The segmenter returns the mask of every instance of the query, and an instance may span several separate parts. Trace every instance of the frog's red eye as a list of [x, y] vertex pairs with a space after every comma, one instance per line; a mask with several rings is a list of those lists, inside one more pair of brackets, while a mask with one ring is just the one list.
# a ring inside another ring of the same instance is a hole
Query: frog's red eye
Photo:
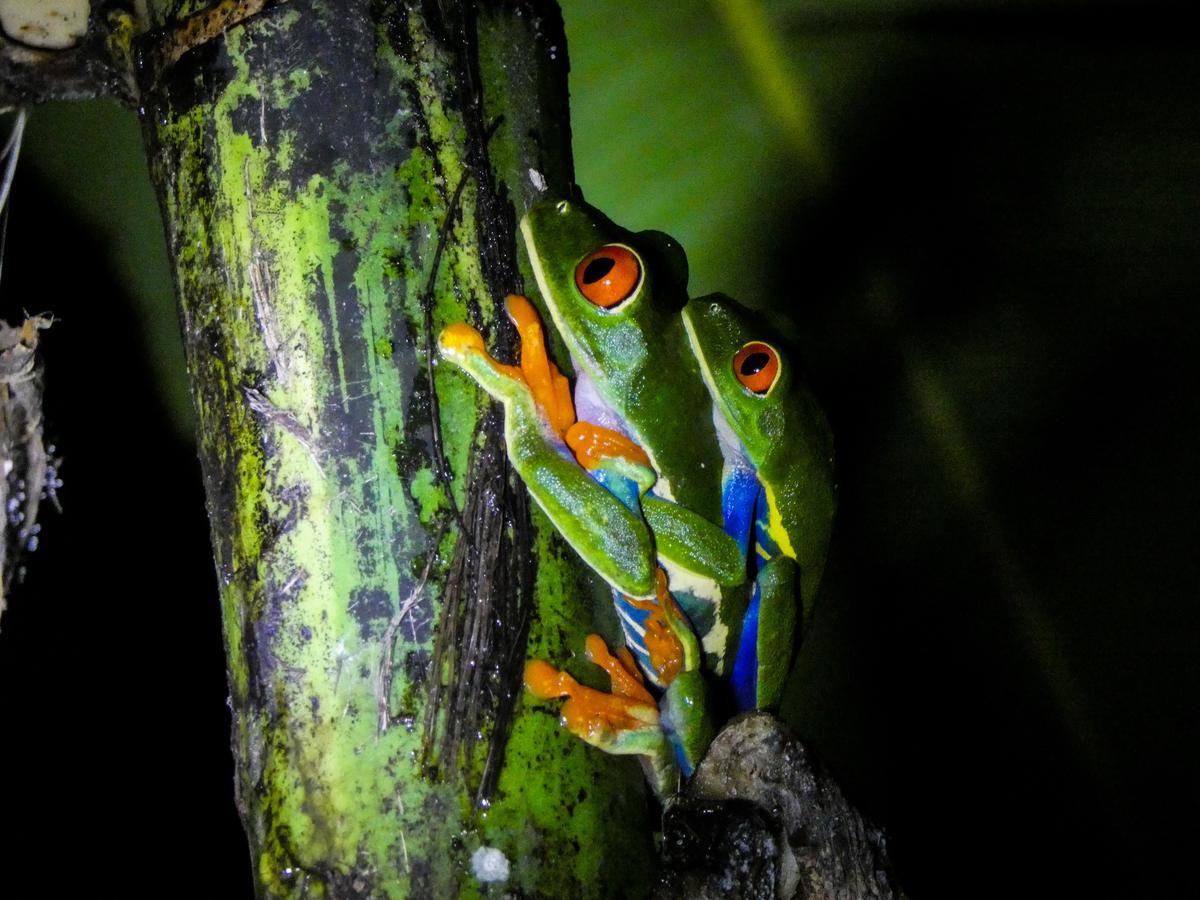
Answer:
[[768, 393], [778, 378], [780, 370], [778, 353], [771, 346], [760, 342], [749, 342], [735, 356], [733, 362], [734, 373], [740, 383], [749, 390], [760, 396]]
[[642, 279], [642, 268], [638, 257], [628, 248], [621, 245], [613, 244], [604, 246], [585, 257], [578, 265], [575, 272], [576, 284], [583, 296], [592, 303], [605, 309], [611, 308], [631, 297], [636, 291]]

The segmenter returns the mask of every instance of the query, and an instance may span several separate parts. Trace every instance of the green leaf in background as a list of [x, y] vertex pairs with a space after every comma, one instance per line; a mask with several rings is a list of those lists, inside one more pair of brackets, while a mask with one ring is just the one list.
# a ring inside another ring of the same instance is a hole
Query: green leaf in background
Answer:
[[[50, 102], [31, 111], [21, 162], [52, 187], [58, 201], [73, 209], [105, 246], [112, 270], [111, 276], [124, 286], [124, 297], [135, 304], [142, 327], [139, 339], [155, 378], [154, 388], [180, 433], [190, 439], [193, 432], [193, 410], [187, 386], [183, 348], [159, 210], [149, 181], [140, 126], [135, 116], [109, 102]], [[20, 228], [23, 205], [37, 200], [19, 193], [11, 213]], [[53, 295], [44, 298], [46, 309], [54, 310]], [[97, 296], [96, 302], [112, 302], [113, 297]], [[69, 249], [64, 247], [64, 265], [69, 265]]]
[[824, 181], [823, 142], [810, 118], [808, 86], [773, 35], [775, 26], [759, 2], [724, 0], [718, 3], [676, 2], [635, 5], [584, 0], [562, 2], [572, 64], [572, 121], [577, 179], [589, 201], [628, 228], [665, 230], [680, 241], [689, 256], [692, 295], [723, 290], [752, 305], [762, 305], [762, 245], [752, 237], [764, 224], [762, 211], [778, 199], [780, 178], [812, 189]]

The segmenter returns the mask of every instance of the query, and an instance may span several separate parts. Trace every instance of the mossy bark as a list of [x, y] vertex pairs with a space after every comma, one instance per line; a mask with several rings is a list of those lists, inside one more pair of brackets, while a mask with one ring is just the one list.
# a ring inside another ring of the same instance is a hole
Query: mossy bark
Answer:
[[[259, 896], [468, 896], [515, 890], [526, 896], [627, 896], [649, 890], [652, 847], [640, 771], [635, 764], [596, 753], [559, 729], [555, 711], [524, 698], [519, 680], [526, 655], [568, 660], [593, 624], [596, 587], [529, 504], [502, 451], [497, 413], [464, 376], [431, 358], [431, 342], [444, 324], [467, 320], [510, 355], [514, 338], [501, 310], [504, 294], [523, 289], [527, 265], [516, 250], [515, 223], [543, 186], [562, 194], [571, 184], [564, 38], [557, 8], [540, 0], [405, 3], [316, 0], [264, 3], [214, 29], [198, 3], [151, 2], [152, 26], [135, 44], [144, 129], [175, 268], [224, 615], [239, 806], [248, 833]], [[511, 865], [504, 885], [481, 883], [471, 862], [479, 848], [497, 848]]]

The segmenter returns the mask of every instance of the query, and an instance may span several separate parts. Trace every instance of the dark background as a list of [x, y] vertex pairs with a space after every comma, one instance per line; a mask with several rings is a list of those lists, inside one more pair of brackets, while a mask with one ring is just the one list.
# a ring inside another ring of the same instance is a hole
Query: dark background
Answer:
[[[564, 3], [571, 48], [576, 162], [588, 199], [629, 227], [670, 230], [689, 249], [695, 293], [718, 289], [784, 316], [835, 429], [841, 504], [831, 560], [814, 630], [804, 645], [786, 711], [861, 807], [889, 830], [896, 863], [911, 897], [1051, 896], [1152, 897], [1191, 894], [1197, 829], [1197, 550], [1200, 286], [1200, 55], [1181, 15], [1163, 4], [865, 2], [764, 4], [774, 49], [744, 52], [746, 29], [699, 3], [673, 3], [615, 20], [606, 3]], [[224, 667], [216, 589], [164, 250], [131, 115], [101, 106], [58, 106], [35, 111], [12, 202], [0, 310], [13, 323], [24, 311], [52, 310], [60, 320], [44, 337], [47, 427], [61, 457], [63, 514], [47, 511], [40, 543], [0, 625], [0, 896], [24, 881], [83, 897], [111, 885], [122, 896], [250, 896], [248, 856], [233, 806]], [[783, 73], [785, 91], [772, 93], [763, 71]]]

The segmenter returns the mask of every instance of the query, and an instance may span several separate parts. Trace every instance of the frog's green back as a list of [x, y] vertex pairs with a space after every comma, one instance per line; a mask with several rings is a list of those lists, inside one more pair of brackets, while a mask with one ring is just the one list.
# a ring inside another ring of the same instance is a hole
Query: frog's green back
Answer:
[[[654, 492], [677, 502], [716, 523], [721, 522], [721, 455], [711, 416], [711, 402], [678, 314], [686, 302], [686, 266], [681, 249], [662, 234], [628, 232], [582, 202], [551, 200], [530, 209], [520, 226], [540, 292], [578, 371], [585, 374], [634, 440], [648, 453], [661, 479]], [[606, 309], [585, 298], [575, 275], [583, 260], [598, 249], [610, 245], [631, 249], [640, 267], [640, 279], [627, 299]]]

